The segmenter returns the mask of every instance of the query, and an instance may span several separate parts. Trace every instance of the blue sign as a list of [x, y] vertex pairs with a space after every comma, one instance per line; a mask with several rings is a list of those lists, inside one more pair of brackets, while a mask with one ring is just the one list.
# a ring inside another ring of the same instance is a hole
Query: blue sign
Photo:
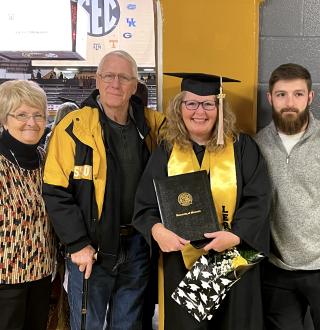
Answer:
[[133, 18], [127, 18], [126, 20], [129, 27], [136, 27], [136, 20]]
[[137, 5], [136, 7], [136, 4], [131, 3], [127, 5], [127, 9], [132, 10], [136, 9]]

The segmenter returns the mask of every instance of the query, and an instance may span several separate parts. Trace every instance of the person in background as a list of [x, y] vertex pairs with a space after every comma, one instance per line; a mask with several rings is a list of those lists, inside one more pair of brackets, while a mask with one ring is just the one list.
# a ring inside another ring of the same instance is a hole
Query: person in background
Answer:
[[137, 85], [137, 89], [135, 93], [136, 97], [137, 95], [141, 100], [144, 106], [147, 107], [148, 105], [148, 88], [146, 84], [142, 81], [138, 81]]
[[47, 78], [52, 79], [56, 79], [57, 77], [56, 73], [53, 69], [49, 74], [49, 77]]
[[297, 330], [302, 330], [306, 312], [309, 306], [315, 329], [320, 330], [320, 242], [319, 238], [320, 228], [319, 216], [320, 212], [320, 165], [319, 161], [320, 139], [320, 122], [315, 119], [310, 111], [310, 106], [314, 98], [311, 75], [307, 69], [298, 64], [289, 63], [280, 65], [272, 73], [269, 80], [268, 100], [272, 108], [272, 115], [273, 121], [256, 135], [256, 140], [267, 162], [268, 168], [272, 183], [272, 204], [270, 217], [271, 225], [271, 252], [269, 260], [265, 264], [263, 288], [265, 323], [266, 329]]
[[65, 102], [58, 107], [56, 116], [54, 122], [53, 127], [57, 125], [67, 114], [75, 110], [79, 109], [79, 106], [76, 104], [72, 102]]
[[[50, 310], [48, 329], [70, 329], [69, 314], [69, 307], [67, 295], [67, 289], [68, 273], [67, 269], [65, 265], [65, 256], [64, 249], [60, 243], [58, 243], [57, 261], [55, 278], [54, 278], [52, 286], [53, 286], [51, 300], [52, 306]], [[67, 101], [60, 105], [58, 109], [53, 123], [52, 130], [47, 134], [44, 147], [46, 151], [49, 143], [52, 131], [57, 124], [69, 113], [75, 110], [79, 109], [78, 105], [72, 102]]]
[[0, 139], [0, 264], [1, 271], [0, 276], [0, 329], [20, 329], [45, 330], [47, 325], [51, 284], [51, 276], [53, 272], [55, 248], [53, 231], [47, 215], [44, 201], [41, 194], [42, 180], [42, 163], [45, 152], [37, 146], [44, 131], [47, 117], [47, 101], [45, 93], [34, 81], [15, 80], [5, 82], [0, 85], [0, 120], [3, 130]]
[[36, 76], [37, 79], [41, 79], [42, 78], [42, 74], [40, 69], [38, 69]]
[[[159, 209], [153, 183], [154, 178], [160, 179], [170, 176], [202, 170], [206, 170], [209, 174], [215, 207], [222, 228], [230, 227], [230, 231], [221, 231], [203, 234], [208, 239], [198, 257], [206, 251], [213, 250], [220, 252], [236, 246], [248, 247], [268, 255], [269, 229], [268, 216], [270, 201], [270, 186], [265, 162], [255, 142], [248, 135], [238, 134], [235, 128], [235, 117], [227, 106], [218, 113], [218, 97], [223, 95], [220, 91], [220, 77], [205, 74], [173, 73], [171, 75], [182, 78], [181, 92], [174, 97], [166, 113], [167, 123], [160, 136], [161, 144], [153, 153], [143, 174], [137, 189], [133, 224], [136, 229], [144, 235], [154, 254], [161, 250], [159, 305], [159, 329], [186, 329], [263, 330], [260, 273], [259, 265], [246, 273], [240, 281], [234, 284], [220, 308], [214, 312], [212, 320], [199, 322], [172, 299], [171, 295], [188, 272], [187, 266], [184, 261], [190, 251], [190, 244], [186, 239], [169, 230], [161, 223]], [[223, 78], [223, 81], [232, 82], [230, 78]], [[191, 253], [195, 253], [194, 247]]]
[[97, 90], [94, 90], [89, 98], [83, 102], [82, 108], [69, 114], [55, 128], [49, 144], [44, 173], [43, 192], [49, 214], [56, 232], [70, 257], [67, 262], [69, 274], [68, 283], [68, 294], [71, 315], [70, 320], [72, 329], [76, 330], [80, 329], [83, 278], [89, 279], [87, 323], [90, 330], [103, 330], [107, 311], [107, 329], [115, 329], [138, 330], [142, 328], [142, 307], [149, 274], [149, 249], [144, 239], [131, 225], [136, 187], [151, 152], [156, 146], [158, 132], [164, 123], [164, 117], [161, 113], [145, 108], [141, 100], [134, 95], [137, 88], [137, 66], [135, 60], [126, 52], [119, 50], [105, 54], [98, 67], [96, 77]]
[[45, 128], [42, 136], [39, 142], [39, 146], [44, 149], [45, 149], [47, 138], [47, 136], [51, 133], [52, 129], [52, 124], [50, 123], [48, 124], [47, 124]]
[[[158, 300], [157, 295], [158, 280], [157, 271], [158, 267], [157, 258], [153, 257], [150, 263], [150, 272], [149, 281], [145, 295], [143, 310], [143, 330], [152, 330], [152, 326], [156, 305]], [[138, 81], [137, 90], [135, 94], [137, 96], [140, 98], [146, 108], [148, 105], [148, 88], [144, 81]]]
[[46, 136], [45, 140], [45, 144], [44, 146], [46, 150], [52, 133], [53, 128], [69, 113], [75, 110], [79, 109], [78, 105], [72, 102], [65, 102], [58, 107], [57, 112], [50, 131]]

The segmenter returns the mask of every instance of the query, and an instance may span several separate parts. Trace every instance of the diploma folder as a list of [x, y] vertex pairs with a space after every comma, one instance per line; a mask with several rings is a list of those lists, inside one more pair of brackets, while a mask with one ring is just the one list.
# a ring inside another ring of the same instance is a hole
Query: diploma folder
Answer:
[[199, 241], [205, 238], [202, 234], [220, 230], [217, 216], [212, 197], [209, 179], [206, 171], [198, 171], [190, 173], [172, 176], [160, 179], [153, 180], [162, 222], [166, 228], [172, 231], [184, 239], [192, 241]]

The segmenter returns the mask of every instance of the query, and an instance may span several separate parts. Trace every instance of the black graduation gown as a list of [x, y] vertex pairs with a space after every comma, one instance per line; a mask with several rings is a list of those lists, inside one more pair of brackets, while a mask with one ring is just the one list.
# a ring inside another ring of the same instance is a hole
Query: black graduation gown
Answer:
[[[263, 322], [260, 280], [260, 266], [258, 265], [244, 275], [231, 289], [219, 309], [214, 312], [214, 317], [209, 321], [198, 322], [170, 297], [173, 292], [188, 271], [184, 265], [181, 252], [163, 253], [164, 293], [164, 330], [179, 329], [193, 329], [254, 330], [263, 329]], [[268, 255], [269, 251], [269, 224], [268, 217], [270, 202], [271, 190], [265, 162], [255, 142], [247, 135], [241, 134], [234, 144], [237, 184], [237, 201], [231, 231], [241, 238], [241, 244], [246, 244], [255, 249]], [[158, 246], [153, 240], [151, 234], [151, 227], [160, 221], [160, 216], [153, 184], [153, 178], [162, 178], [167, 176], [167, 164], [170, 155], [161, 144], [152, 155], [142, 177], [136, 194], [135, 213], [133, 221], [134, 227], [144, 235], [152, 249], [152, 253], [157, 253]], [[198, 159], [202, 160], [204, 149], [194, 144], [194, 149]]]

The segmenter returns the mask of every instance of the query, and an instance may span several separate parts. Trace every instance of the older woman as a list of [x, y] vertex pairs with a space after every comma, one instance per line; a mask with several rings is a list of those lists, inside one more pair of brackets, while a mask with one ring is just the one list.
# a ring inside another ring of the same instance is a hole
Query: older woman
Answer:
[[0, 329], [46, 329], [48, 315], [51, 277], [54, 265], [54, 244], [53, 233], [47, 215], [44, 202], [41, 195], [43, 151], [38, 146], [39, 140], [43, 134], [46, 123], [47, 100], [45, 93], [35, 82], [17, 80], [6, 82], [0, 85], [0, 120], [2, 127], [2, 133], [0, 139], [0, 266], [0, 308], [1, 312], [0, 323]]
[[[269, 225], [267, 219], [270, 197], [270, 187], [265, 163], [256, 144], [249, 136], [237, 133], [234, 127], [234, 116], [227, 107], [218, 106], [224, 96], [219, 82], [220, 77], [202, 74], [172, 74], [182, 78], [182, 91], [172, 101], [167, 112], [167, 123], [160, 147], [153, 153], [137, 189], [135, 213], [133, 223], [136, 229], [142, 233], [151, 246], [155, 246], [161, 251], [162, 273], [160, 277], [159, 306], [160, 315], [159, 320], [160, 329], [204, 329], [257, 330], [262, 329], [262, 316], [259, 273], [259, 267], [256, 267], [245, 274], [242, 279], [233, 286], [218, 310], [213, 312], [213, 319], [198, 322], [170, 297], [188, 271], [183, 260], [186, 251], [190, 251], [190, 245], [186, 239], [169, 230], [161, 223], [159, 211], [152, 179], [202, 170], [206, 170], [210, 179], [215, 208], [222, 227], [230, 227], [229, 231], [222, 230], [212, 233], [203, 233], [207, 240], [200, 254], [210, 250], [221, 252], [236, 246], [247, 247], [268, 254]], [[225, 81], [234, 81], [224, 77]]]

